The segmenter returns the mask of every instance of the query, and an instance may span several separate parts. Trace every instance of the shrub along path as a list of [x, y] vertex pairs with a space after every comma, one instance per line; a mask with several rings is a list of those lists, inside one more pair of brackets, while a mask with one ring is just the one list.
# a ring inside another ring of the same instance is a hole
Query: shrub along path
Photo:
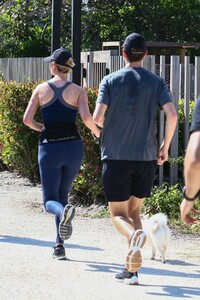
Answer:
[[16, 173], [0, 172], [0, 193], [1, 197], [0, 208], [0, 241], [1, 245], [0, 266], [0, 291], [2, 299], [38, 300], [42, 299], [55, 300], [67, 299], [72, 300], [97, 300], [146, 299], [150, 300], [189, 299], [200, 299], [200, 258], [199, 247], [200, 239], [189, 235], [181, 236], [174, 235], [167, 256], [168, 260], [167, 264], [162, 264], [159, 258], [154, 261], [149, 260], [150, 252], [149, 248], [143, 248], [143, 264], [139, 276], [140, 286], [127, 286], [114, 280], [115, 274], [121, 270], [126, 252], [124, 239], [117, 234], [111, 223], [109, 218], [98, 219], [100, 218], [83, 217], [80, 207], [74, 221], [74, 234], [66, 245], [68, 260], [64, 261], [56, 261], [51, 258], [52, 249], [54, 238], [54, 222], [53, 217], [45, 213], [41, 204], [41, 186], [33, 186], [26, 180], [17, 176]]

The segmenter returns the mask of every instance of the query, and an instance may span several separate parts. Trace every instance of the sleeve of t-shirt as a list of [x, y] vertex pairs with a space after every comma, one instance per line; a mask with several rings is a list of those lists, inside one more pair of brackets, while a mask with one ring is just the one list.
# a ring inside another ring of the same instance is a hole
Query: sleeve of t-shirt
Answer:
[[109, 87], [107, 79], [107, 77], [104, 77], [101, 82], [99, 88], [98, 96], [96, 102], [98, 103], [102, 103], [108, 106], [109, 106], [110, 100], [110, 96]]
[[159, 96], [158, 102], [160, 107], [162, 108], [163, 106], [164, 105], [169, 102], [173, 102], [172, 100], [172, 96], [170, 91], [164, 79], [162, 78], [160, 78]]
[[199, 96], [196, 101], [195, 104], [195, 106], [193, 114], [192, 121], [190, 129], [190, 133], [194, 132], [195, 131], [200, 131], [200, 96]]

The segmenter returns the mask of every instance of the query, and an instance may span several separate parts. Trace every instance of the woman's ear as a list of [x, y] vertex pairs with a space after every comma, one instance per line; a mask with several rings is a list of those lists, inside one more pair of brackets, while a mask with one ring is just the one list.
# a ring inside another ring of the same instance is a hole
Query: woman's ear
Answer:
[[56, 66], [55, 62], [51, 62], [50, 65], [50, 71], [54, 76], [55, 74], [56, 71], [57, 73], [57, 64]]

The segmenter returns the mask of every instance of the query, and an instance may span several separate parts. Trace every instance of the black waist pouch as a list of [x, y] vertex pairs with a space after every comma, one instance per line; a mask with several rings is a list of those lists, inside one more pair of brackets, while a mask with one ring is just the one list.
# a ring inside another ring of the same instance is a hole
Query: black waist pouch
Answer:
[[56, 125], [52, 126], [45, 125], [41, 131], [39, 139], [40, 143], [53, 143], [53, 142], [77, 140], [81, 138], [78, 132], [77, 127], [75, 124], [69, 124], [65, 125], [57, 124], [57, 127]]

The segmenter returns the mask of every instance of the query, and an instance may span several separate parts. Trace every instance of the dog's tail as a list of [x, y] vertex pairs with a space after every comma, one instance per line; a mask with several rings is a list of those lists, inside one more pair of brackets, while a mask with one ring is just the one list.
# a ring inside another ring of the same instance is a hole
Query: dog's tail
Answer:
[[158, 227], [163, 227], [167, 225], [167, 216], [165, 214], [161, 213], [157, 213], [157, 214], [151, 217], [152, 227], [152, 231], [155, 232], [160, 228]]

